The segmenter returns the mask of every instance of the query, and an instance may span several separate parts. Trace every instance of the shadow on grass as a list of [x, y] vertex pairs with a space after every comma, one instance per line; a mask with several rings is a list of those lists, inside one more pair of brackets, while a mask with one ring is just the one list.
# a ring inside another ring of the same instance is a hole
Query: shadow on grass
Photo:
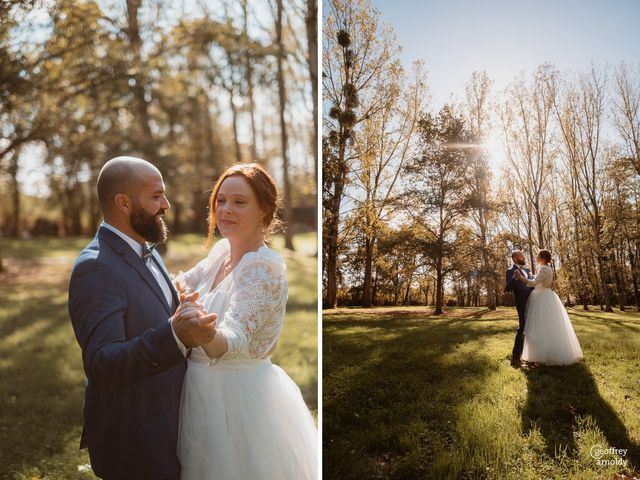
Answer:
[[[78, 474], [76, 469], [79, 445], [74, 440], [79, 437], [82, 421], [82, 402], [84, 387], [81, 373], [69, 368], [70, 358], [80, 354], [75, 347], [75, 339], [64, 307], [56, 295], [39, 298], [37, 306], [25, 301], [14, 313], [4, 319], [2, 329], [22, 335], [14, 345], [6, 343], [7, 336], [0, 345], [0, 357], [6, 360], [0, 368], [0, 383], [3, 407], [0, 411], [0, 427], [2, 431], [0, 442], [0, 457], [1, 473], [11, 478], [22, 472], [31, 471], [35, 466], [41, 472], [54, 478], [77, 478]], [[67, 454], [69, 443], [75, 443], [72, 464], [60, 460]]]
[[[638, 328], [633, 327], [640, 327], [640, 320], [633, 318], [625, 318], [621, 320], [613, 318], [608, 318], [605, 316], [598, 316], [595, 311], [593, 314], [577, 312], [573, 310], [569, 312], [571, 317], [575, 317], [589, 321], [596, 322], [601, 322], [609, 326], [614, 324], [622, 329], [638, 332]], [[625, 312], [621, 313], [624, 315]], [[635, 312], [631, 312], [633, 313], [638, 314]]]
[[[324, 419], [323, 451], [324, 477], [328, 479], [403, 478], [457, 478], [446, 461], [440, 460], [455, 447], [457, 440], [454, 428], [458, 407], [467, 402], [481, 391], [483, 383], [499, 366], [503, 359], [490, 358], [481, 351], [484, 337], [512, 333], [513, 326], [484, 325], [469, 329], [468, 321], [455, 318], [432, 321], [398, 319], [338, 321], [325, 320], [323, 337], [324, 351], [323, 405]], [[466, 323], [464, 333], [459, 327]]]
[[612, 407], [600, 394], [592, 373], [584, 362], [566, 367], [543, 367], [525, 370], [528, 388], [527, 402], [522, 413], [523, 432], [528, 433], [535, 427], [539, 430], [545, 441], [545, 453], [552, 458], [559, 452], [564, 450], [570, 456], [575, 456], [578, 451], [575, 434], [579, 429], [580, 419], [591, 418], [606, 439], [610, 447], [629, 449], [625, 458], [636, 469], [640, 468], [640, 446], [631, 439], [626, 427]]

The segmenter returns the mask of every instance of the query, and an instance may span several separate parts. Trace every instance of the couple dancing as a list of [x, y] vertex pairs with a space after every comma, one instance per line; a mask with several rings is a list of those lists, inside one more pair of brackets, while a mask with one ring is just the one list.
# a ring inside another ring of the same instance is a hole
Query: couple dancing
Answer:
[[582, 359], [583, 354], [567, 313], [559, 297], [552, 289], [552, 285], [554, 274], [551, 265], [551, 252], [547, 250], [540, 250], [537, 256], [538, 270], [535, 278], [527, 267], [524, 252], [515, 250], [512, 254], [513, 265], [506, 273], [506, 291], [512, 291], [519, 319], [519, 324], [512, 353], [511, 364], [514, 368], [520, 368], [523, 360], [534, 365], [571, 365]]
[[281, 331], [287, 297], [286, 267], [283, 258], [264, 244], [275, 217], [278, 193], [270, 176], [258, 165], [237, 165], [227, 170], [216, 182], [210, 200], [208, 245], [213, 243], [216, 226], [223, 237], [193, 269], [179, 275], [174, 286], [160, 255], [147, 245], [166, 242], [167, 231], [163, 216], [169, 206], [160, 172], [149, 162], [131, 157], [118, 157], [105, 163], [98, 180], [98, 194], [104, 220], [92, 242], [81, 253], [74, 264], [69, 287], [69, 312], [82, 354], [87, 379], [81, 447], [88, 447], [93, 472], [103, 479], [187, 479], [191, 480], [313, 479], [317, 477], [317, 429], [297, 385], [270, 360]]

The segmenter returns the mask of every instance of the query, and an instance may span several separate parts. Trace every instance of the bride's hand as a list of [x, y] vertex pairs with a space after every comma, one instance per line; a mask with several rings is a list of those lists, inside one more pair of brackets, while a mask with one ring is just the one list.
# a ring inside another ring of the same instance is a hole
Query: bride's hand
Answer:
[[198, 292], [187, 295], [181, 293], [180, 297], [181, 303], [172, 318], [174, 331], [182, 343], [188, 348], [202, 345], [211, 341], [216, 336], [216, 330], [215, 323], [218, 316], [214, 313], [207, 313], [203, 306], [197, 302], [198, 296]]
[[188, 291], [186, 286], [182, 280], [179, 277], [175, 279], [174, 284], [175, 287], [179, 294], [181, 298], [181, 303], [182, 301], [182, 297], [187, 295]]
[[175, 315], [188, 318], [196, 316], [202, 316], [208, 314], [204, 309], [204, 307], [201, 303], [197, 302], [199, 295], [197, 292], [192, 292], [188, 294], [186, 293], [180, 293], [180, 303]]

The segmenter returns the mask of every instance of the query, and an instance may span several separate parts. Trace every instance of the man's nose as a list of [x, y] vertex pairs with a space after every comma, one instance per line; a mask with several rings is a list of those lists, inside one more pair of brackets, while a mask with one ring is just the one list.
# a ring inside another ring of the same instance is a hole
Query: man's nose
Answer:
[[171, 208], [170, 203], [166, 197], [167, 196], [163, 196], [163, 208], [165, 209], [169, 209]]

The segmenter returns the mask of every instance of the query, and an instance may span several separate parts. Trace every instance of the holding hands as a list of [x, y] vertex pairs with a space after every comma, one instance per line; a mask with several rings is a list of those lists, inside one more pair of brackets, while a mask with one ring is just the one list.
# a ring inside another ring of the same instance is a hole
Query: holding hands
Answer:
[[207, 313], [202, 304], [197, 303], [199, 295], [196, 291], [190, 294], [180, 293], [180, 305], [172, 318], [173, 327], [176, 335], [187, 348], [197, 347], [210, 342], [216, 336], [216, 329], [215, 322], [217, 318], [217, 314], [213, 313]]

